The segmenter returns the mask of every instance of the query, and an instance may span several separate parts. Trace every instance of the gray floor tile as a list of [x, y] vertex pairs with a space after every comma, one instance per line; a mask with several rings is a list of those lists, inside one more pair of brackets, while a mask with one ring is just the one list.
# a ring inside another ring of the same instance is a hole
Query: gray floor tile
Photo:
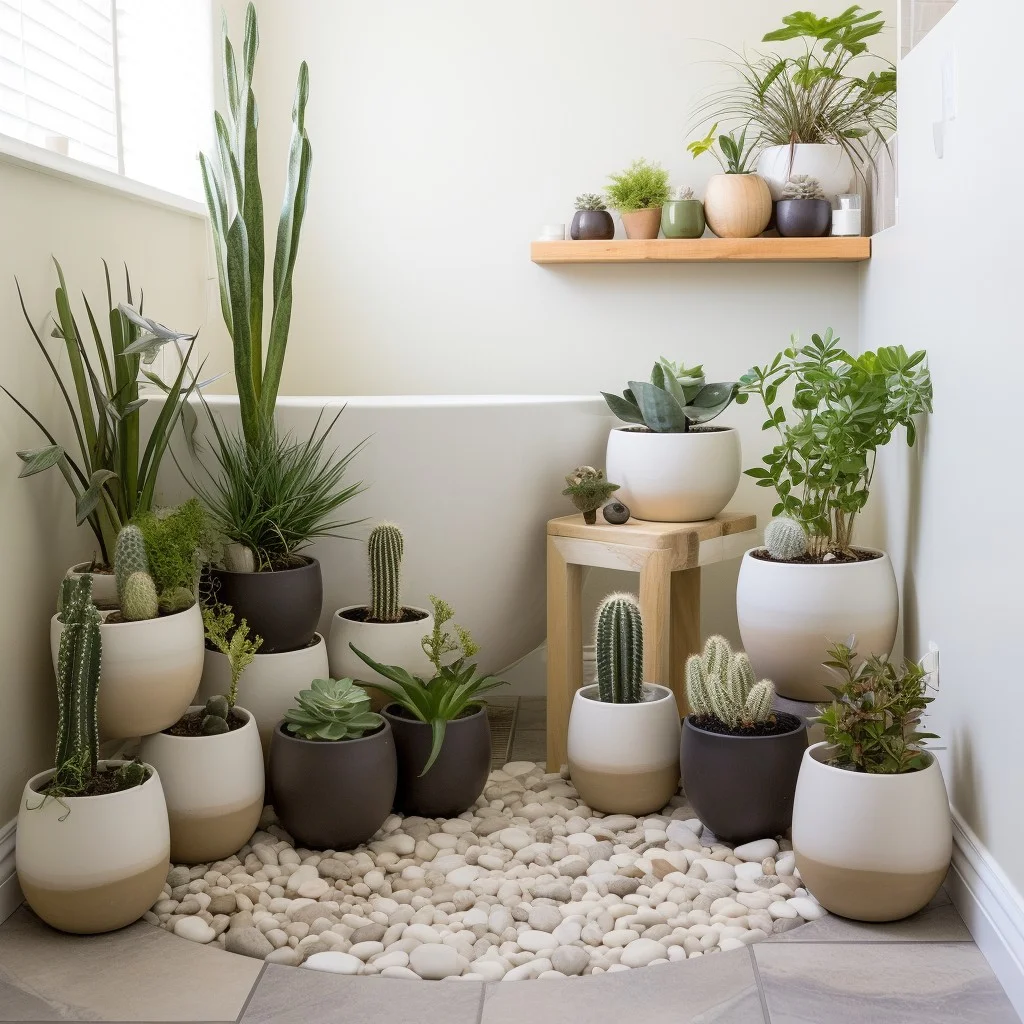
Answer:
[[546, 757], [546, 732], [542, 730], [524, 730], [517, 727], [512, 744], [512, 760], [544, 761]]
[[482, 996], [482, 984], [477, 982], [421, 982], [413, 980], [344, 976], [298, 968], [268, 965], [242, 1018], [243, 1024], [325, 1024], [343, 1021], [347, 1024], [477, 1024]]
[[[22, 1001], [30, 1010], [34, 1000], [54, 1007], [54, 1016], [34, 1019], [132, 1021], [234, 1021], [239, 1014], [262, 966], [258, 961], [199, 945], [144, 923], [101, 936], [70, 936], [49, 929], [24, 906], [0, 927], [0, 981], [23, 992]], [[15, 1002], [0, 998], [0, 1020], [33, 1019]]]
[[0, 975], [0, 1019], [7, 1021], [57, 1021], [71, 1019], [65, 1014], [64, 1009], [4, 979]]
[[763, 1014], [748, 950], [743, 949], [679, 963], [576, 979], [493, 983], [487, 986], [481, 1024], [562, 1024], [579, 1021], [610, 1021], [625, 1024], [763, 1024]]
[[969, 943], [925, 943], [787, 944], [759, 943], [752, 947], [772, 1024], [862, 1024], [866, 1021], [884, 1021], [902, 1024], [1017, 1024], [1019, 1018], [979, 950]]
[[773, 936], [767, 941], [793, 943], [855, 942], [971, 942], [972, 936], [955, 908], [947, 902], [897, 922], [877, 924], [851, 921], [834, 915], [814, 921], [788, 932]]
[[533, 730], [546, 730], [546, 698], [524, 698], [520, 700], [518, 720], [518, 727], [524, 731]]

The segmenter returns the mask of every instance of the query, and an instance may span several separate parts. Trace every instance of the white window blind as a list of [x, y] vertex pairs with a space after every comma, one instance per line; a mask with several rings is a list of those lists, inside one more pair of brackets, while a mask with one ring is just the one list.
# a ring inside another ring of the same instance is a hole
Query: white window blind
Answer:
[[212, 101], [211, 0], [0, 0], [0, 133], [63, 152], [72, 157], [180, 195], [203, 198], [196, 155], [209, 138]]

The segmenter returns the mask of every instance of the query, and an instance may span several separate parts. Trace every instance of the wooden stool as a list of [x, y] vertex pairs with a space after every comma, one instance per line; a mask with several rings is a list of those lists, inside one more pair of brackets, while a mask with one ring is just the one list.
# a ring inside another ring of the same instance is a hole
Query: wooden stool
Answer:
[[700, 566], [741, 556], [753, 542], [749, 534], [756, 530], [756, 515], [726, 512], [709, 521], [694, 523], [664, 523], [633, 520], [619, 527], [607, 524], [586, 525], [579, 514], [553, 519], [547, 525], [547, 771], [556, 772], [566, 763], [567, 728], [572, 700], [583, 679], [582, 567], [592, 566], [640, 572], [639, 601], [644, 629], [644, 681], [669, 686], [674, 692], [681, 715], [686, 715], [685, 664], [687, 657], [700, 649]]

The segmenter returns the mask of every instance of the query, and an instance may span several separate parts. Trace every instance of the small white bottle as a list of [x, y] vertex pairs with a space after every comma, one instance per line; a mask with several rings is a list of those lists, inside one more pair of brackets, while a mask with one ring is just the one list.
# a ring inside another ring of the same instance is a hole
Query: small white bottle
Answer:
[[841, 237], [860, 236], [862, 232], [862, 207], [861, 196], [857, 194], [842, 194], [837, 196], [838, 208], [833, 210], [832, 217], [832, 235]]

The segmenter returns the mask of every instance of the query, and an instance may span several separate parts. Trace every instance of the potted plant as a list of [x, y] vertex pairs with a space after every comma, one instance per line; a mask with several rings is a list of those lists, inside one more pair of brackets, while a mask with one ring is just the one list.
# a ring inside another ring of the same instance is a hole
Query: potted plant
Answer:
[[575, 211], [570, 228], [570, 237], [574, 240], [604, 240], [613, 239], [615, 230], [613, 219], [600, 195], [589, 193], [576, 196]]
[[567, 744], [568, 768], [573, 783], [586, 805], [605, 812], [641, 815], [660, 811], [677, 792], [679, 783], [679, 714], [674, 695], [666, 686], [643, 682], [643, 628], [638, 604], [632, 594], [612, 594], [604, 599], [598, 609], [595, 633], [597, 683], [582, 687], [575, 693], [570, 715]]
[[792, 836], [797, 866], [804, 885], [832, 913], [862, 921], [894, 921], [919, 911], [934, 897], [948, 870], [953, 846], [948, 798], [941, 773], [934, 756], [921, 746], [935, 734], [919, 731], [920, 716], [933, 698], [927, 694], [927, 677], [920, 665], [908, 660], [900, 667], [875, 654], [858, 662], [851, 647], [838, 643], [831, 648], [826, 666], [840, 675], [840, 684], [829, 688], [833, 701], [820, 709], [826, 740], [809, 747], [804, 754], [797, 784]]
[[715, 135], [719, 126], [715, 123], [705, 138], [690, 143], [687, 147], [694, 159], [709, 151], [720, 165], [723, 173], [712, 175], [707, 184], [703, 206], [707, 224], [719, 238], [749, 238], [758, 236], [768, 227], [772, 214], [772, 198], [766, 181], [754, 172], [752, 166], [755, 143], [748, 140], [745, 127], [737, 137], [732, 134]]
[[618, 210], [628, 239], [654, 239], [658, 237], [661, 223], [661, 208], [671, 194], [668, 171], [641, 158], [635, 161], [622, 173], [609, 176], [611, 184], [605, 189], [609, 205]]
[[432, 669], [421, 644], [422, 636], [433, 629], [433, 619], [425, 608], [403, 606], [401, 599], [401, 564], [404, 551], [404, 538], [398, 527], [389, 523], [380, 523], [370, 532], [368, 550], [371, 599], [370, 606], [356, 605], [339, 608], [332, 618], [328, 647], [331, 675], [335, 678], [353, 678], [365, 683], [376, 684], [384, 679], [353, 653], [350, 644], [359, 648], [381, 663], [400, 666], [412, 675], [426, 675]]
[[820, 237], [830, 234], [832, 219], [832, 204], [825, 196], [817, 179], [806, 175], [793, 175], [785, 185], [782, 196], [776, 205], [776, 224], [779, 234], [784, 237]]
[[687, 797], [699, 819], [721, 840], [737, 843], [783, 834], [790, 828], [797, 777], [807, 741], [806, 725], [800, 717], [773, 710], [774, 686], [768, 679], [757, 681], [751, 664], [745, 653], [734, 654], [725, 638], [715, 636], [708, 638], [702, 655], [691, 655], [686, 664], [686, 683], [690, 712], [683, 722], [679, 759]]
[[662, 233], [666, 238], [699, 238], [704, 234], [706, 223], [703, 203], [695, 198], [692, 187], [680, 187], [675, 197], [666, 202], [662, 209], [661, 227]]
[[[202, 507], [195, 498], [168, 512], [143, 514], [120, 530], [115, 547], [114, 564], [119, 606], [115, 611], [102, 611], [100, 629], [103, 640], [102, 692], [99, 701], [99, 728], [103, 739], [120, 739], [148, 735], [173, 725], [188, 707], [198, 688], [203, 666], [203, 624], [196, 598], [198, 551], [206, 522]], [[61, 610], [51, 620], [51, 648], [55, 665], [65, 624]]]
[[[480, 650], [466, 629], [451, 622], [454, 612], [446, 602], [430, 594], [434, 623], [430, 633], [422, 638], [422, 646], [435, 674], [429, 679], [414, 676], [401, 667], [382, 665], [354, 646], [353, 651], [383, 678], [377, 685], [394, 700], [382, 711], [394, 734], [398, 763], [398, 780], [394, 806], [398, 812], [434, 818], [455, 817], [470, 807], [482, 792], [490, 769], [491, 746], [486, 707], [479, 699], [486, 693], [506, 683], [490, 675], [478, 675], [476, 664], [466, 662]], [[455, 653], [455, 659], [446, 665], [444, 658]]]
[[619, 485], [605, 480], [603, 472], [589, 466], [581, 466], [565, 477], [566, 486], [561, 493], [571, 499], [577, 510], [583, 514], [585, 523], [593, 526], [596, 522], [596, 511], [606, 502], [613, 492], [619, 489]]
[[[370, 710], [369, 695], [350, 679], [315, 679], [309, 689], [302, 690], [273, 732], [269, 772], [275, 810], [281, 823], [298, 842], [312, 849], [350, 849], [370, 840], [389, 815], [395, 798], [398, 773], [394, 736], [389, 722]], [[315, 780], [316, 798], [311, 800], [310, 781]]]
[[231, 856], [247, 842], [259, 823], [264, 801], [264, 760], [254, 715], [237, 705], [239, 679], [259, 648], [260, 638], [250, 638], [247, 622], [236, 623], [234, 613], [221, 605], [202, 609], [206, 637], [226, 653], [232, 672], [227, 692], [209, 698], [204, 705], [192, 705], [171, 727], [142, 739], [139, 755], [158, 770], [163, 781], [170, 823], [171, 857], [175, 863], [210, 863]]
[[728, 504], [738, 485], [741, 471], [739, 433], [732, 427], [708, 426], [737, 397], [738, 383], [706, 383], [701, 365], [687, 368], [662, 357], [653, 367], [650, 382], [631, 381], [622, 396], [602, 392], [610, 411], [629, 425], [610, 430], [605, 461], [609, 477], [621, 482], [617, 497], [626, 504], [635, 518], [654, 521], [689, 522], [713, 518]]
[[[835, 17], [821, 17], [803, 10], [784, 17], [782, 27], [763, 36], [764, 43], [798, 40], [804, 44], [798, 55], [762, 54], [737, 54], [735, 59], [724, 62], [737, 74], [738, 83], [718, 90], [697, 106], [697, 122], [726, 121], [750, 127], [761, 150], [757, 170], [770, 186], [773, 200], [780, 199], [786, 183], [795, 173], [816, 176], [829, 200], [847, 191], [863, 165], [873, 164], [877, 154], [896, 129], [896, 72], [893, 64], [869, 53], [867, 41], [877, 37], [886, 26], [876, 12], [866, 12], [856, 4]], [[869, 71], [865, 61], [875, 62]]]
[[[54, 379], [71, 420], [75, 441], [73, 450], [59, 444], [51, 430], [5, 387], [1, 389], [42, 433], [48, 443], [43, 447], [17, 452], [23, 464], [19, 477], [29, 477], [56, 466], [75, 497], [76, 525], [88, 524], [94, 535], [95, 551], [92, 560], [71, 567], [70, 575], [92, 574], [94, 599], [104, 608], [117, 605], [112, 564], [115, 540], [121, 527], [152, 508], [157, 475], [163, 456], [189, 396], [198, 385], [186, 368], [196, 337], [174, 331], [134, 311], [131, 278], [125, 270], [127, 304], [113, 303], [109, 272], [105, 264], [108, 312], [100, 321], [110, 323], [110, 343], [104, 340], [87, 298], [83, 298], [91, 330], [82, 332], [72, 310], [71, 299], [60, 264], [54, 259], [58, 280], [52, 336], [60, 339], [63, 355], [52, 356], [33, 324], [18, 284], [19, 301], [28, 327]], [[160, 387], [164, 404], [146, 446], [140, 446], [139, 411], [148, 399], [139, 392], [140, 369], [147, 379]], [[163, 345], [188, 343], [175, 379], [168, 385], [148, 368]], [[66, 356], [72, 380], [66, 381], [57, 365]], [[90, 337], [94, 345], [91, 358], [86, 342]]]
[[[773, 678], [782, 696], [805, 701], [826, 700], [828, 675], [820, 663], [821, 655], [835, 639], [857, 634], [864, 654], [889, 655], [895, 641], [898, 622], [898, 592], [891, 564], [886, 552], [852, 544], [856, 516], [867, 502], [879, 446], [887, 444], [898, 427], [905, 427], [908, 446], [916, 441], [915, 417], [931, 409], [932, 387], [924, 350], [909, 355], [901, 345], [853, 356], [841, 349], [831, 329], [802, 347], [796, 341], [765, 367], [754, 367], [740, 379], [744, 394], [759, 394], [768, 412], [764, 427], [778, 432], [778, 443], [763, 459], [763, 466], [746, 470], [761, 486], [774, 489], [778, 498], [772, 514], [790, 520], [770, 525], [765, 533], [766, 547], [749, 550], [742, 559], [737, 588], [737, 614], [742, 641], [757, 674]], [[791, 414], [787, 415], [780, 389], [791, 378], [795, 381]]]
[[60, 638], [56, 667], [58, 715], [55, 767], [31, 778], [26, 785], [19, 810], [16, 837], [16, 864], [19, 884], [32, 910], [51, 926], [69, 932], [90, 934], [120, 929], [141, 917], [159, 897], [169, 869], [169, 838], [166, 807], [159, 777], [151, 766], [137, 761], [103, 761], [98, 759], [97, 696], [101, 689], [101, 617], [92, 600], [92, 577], [87, 575], [62, 581], [60, 601], [65, 627]]

